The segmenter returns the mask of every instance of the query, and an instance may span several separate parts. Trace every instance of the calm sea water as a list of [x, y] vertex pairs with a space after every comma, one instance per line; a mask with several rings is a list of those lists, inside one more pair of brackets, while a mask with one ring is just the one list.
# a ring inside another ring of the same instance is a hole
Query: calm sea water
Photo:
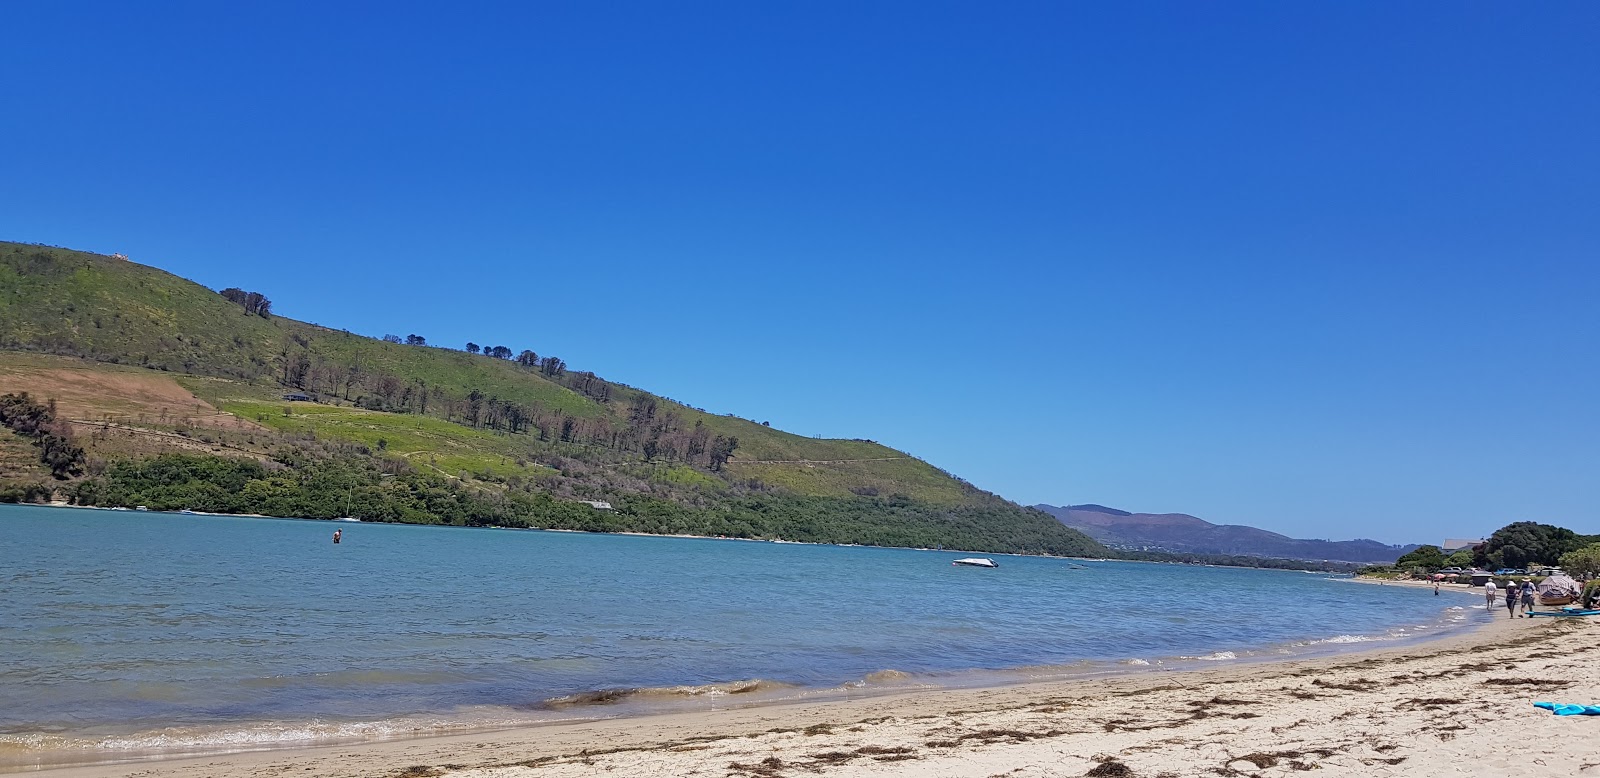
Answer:
[[920, 684], [961, 685], [1141, 667], [1171, 669], [1430, 634], [1490, 618], [1477, 600], [1406, 588], [1357, 585], [1304, 573], [998, 556], [999, 570], [952, 567], [950, 552], [504, 530], [422, 527], [3, 506], [0, 520], [0, 769], [178, 751], [236, 749], [427, 733], [563, 718], [616, 715], [673, 705], [722, 705], [806, 696], [847, 695]]

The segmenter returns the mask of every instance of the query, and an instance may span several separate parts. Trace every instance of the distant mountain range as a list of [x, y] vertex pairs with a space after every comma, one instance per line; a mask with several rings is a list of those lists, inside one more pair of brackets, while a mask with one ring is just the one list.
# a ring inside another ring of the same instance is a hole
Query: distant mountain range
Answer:
[[1113, 547], [1160, 551], [1253, 556], [1305, 560], [1328, 560], [1361, 563], [1391, 563], [1417, 545], [1390, 545], [1367, 539], [1340, 541], [1295, 538], [1249, 526], [1214, 524], [1190, 515], [1178, 513], [1156, 514], [1131, 512], [1094, 504], [1063, 506], [1039, 504], [1033, 507], [1054, 516], [1063, 523]]

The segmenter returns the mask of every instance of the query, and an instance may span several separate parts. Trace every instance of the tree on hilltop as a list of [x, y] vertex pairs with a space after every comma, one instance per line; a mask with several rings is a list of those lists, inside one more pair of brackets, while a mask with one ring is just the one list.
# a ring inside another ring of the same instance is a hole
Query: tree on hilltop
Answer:
[[466, 351], [471, 354], [478, 354], [481, 350], [479, 345], [473, 342], [468, 342], [465, 347]]
[[425, 346], [426, 344], [426, 339], [422, 336], [414, 334], [408, 334], [405, 339], [406, 345]]
[[381, 338], [384, 342], [398, 344], [402, 343], [403, 341], [401, 337], [393, 334], [386, 334]]
[[516, 361], [520, 365], [526, 367], [533, 367], [537, 365], [539, 361], [539, 357], [535, 351], [525, 349], [518, 354]]
[[220, 291], [219, 294], [231, 302], [242, 307], [247, 314], [259, 315], [264, 318], [270, 318], [271, 301], [263, 295], [257, 292], [248, 292], [236, 287], [230, 287]]

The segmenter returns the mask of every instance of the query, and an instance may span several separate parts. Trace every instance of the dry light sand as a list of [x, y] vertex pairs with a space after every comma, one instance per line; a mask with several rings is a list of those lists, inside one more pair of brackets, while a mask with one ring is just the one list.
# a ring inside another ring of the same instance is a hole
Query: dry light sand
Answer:
[[906, 776], [1043, 778], [1094, 776], [1289, 776], [1312, 770], [1317, 776], [1600, 776], [1600, 716], [1558, 717], [1530, 705], [1535, 700], [1600, 703], [1600, 623], [1585, 618], [1500, 620], [1477, 630], [1424, 644], [1314, 659], [975, 690], [928, 691], [854, 700], [684, 713], [433, 738], [45, 771], [50, 778], [121, 776], [187, 778], [319, 778], [332, 777], [569, 778], [577, 776], [702, 776], [708, 778]]

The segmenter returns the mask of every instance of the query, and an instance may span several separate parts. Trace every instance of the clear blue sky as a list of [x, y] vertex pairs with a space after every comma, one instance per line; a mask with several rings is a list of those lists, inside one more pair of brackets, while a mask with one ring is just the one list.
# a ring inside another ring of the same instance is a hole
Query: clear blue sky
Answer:
[[373, 335], [419, 333], [434, 343], [524, 346], [712, 411], [735, 413], [805, 434], [879, 439], [1020, 502], [1098, 502], [1134, 510], [1177, 511], [1304, 536], [1434, 542], [1529, 518], [1600, 533], [1600, 3], [948, 3], [922, 2], [442, 4], [374, 3], [10, 3], [1, 8], [0, 237], [127, 255], [209, 285], [264, 290], [282, 314]]

